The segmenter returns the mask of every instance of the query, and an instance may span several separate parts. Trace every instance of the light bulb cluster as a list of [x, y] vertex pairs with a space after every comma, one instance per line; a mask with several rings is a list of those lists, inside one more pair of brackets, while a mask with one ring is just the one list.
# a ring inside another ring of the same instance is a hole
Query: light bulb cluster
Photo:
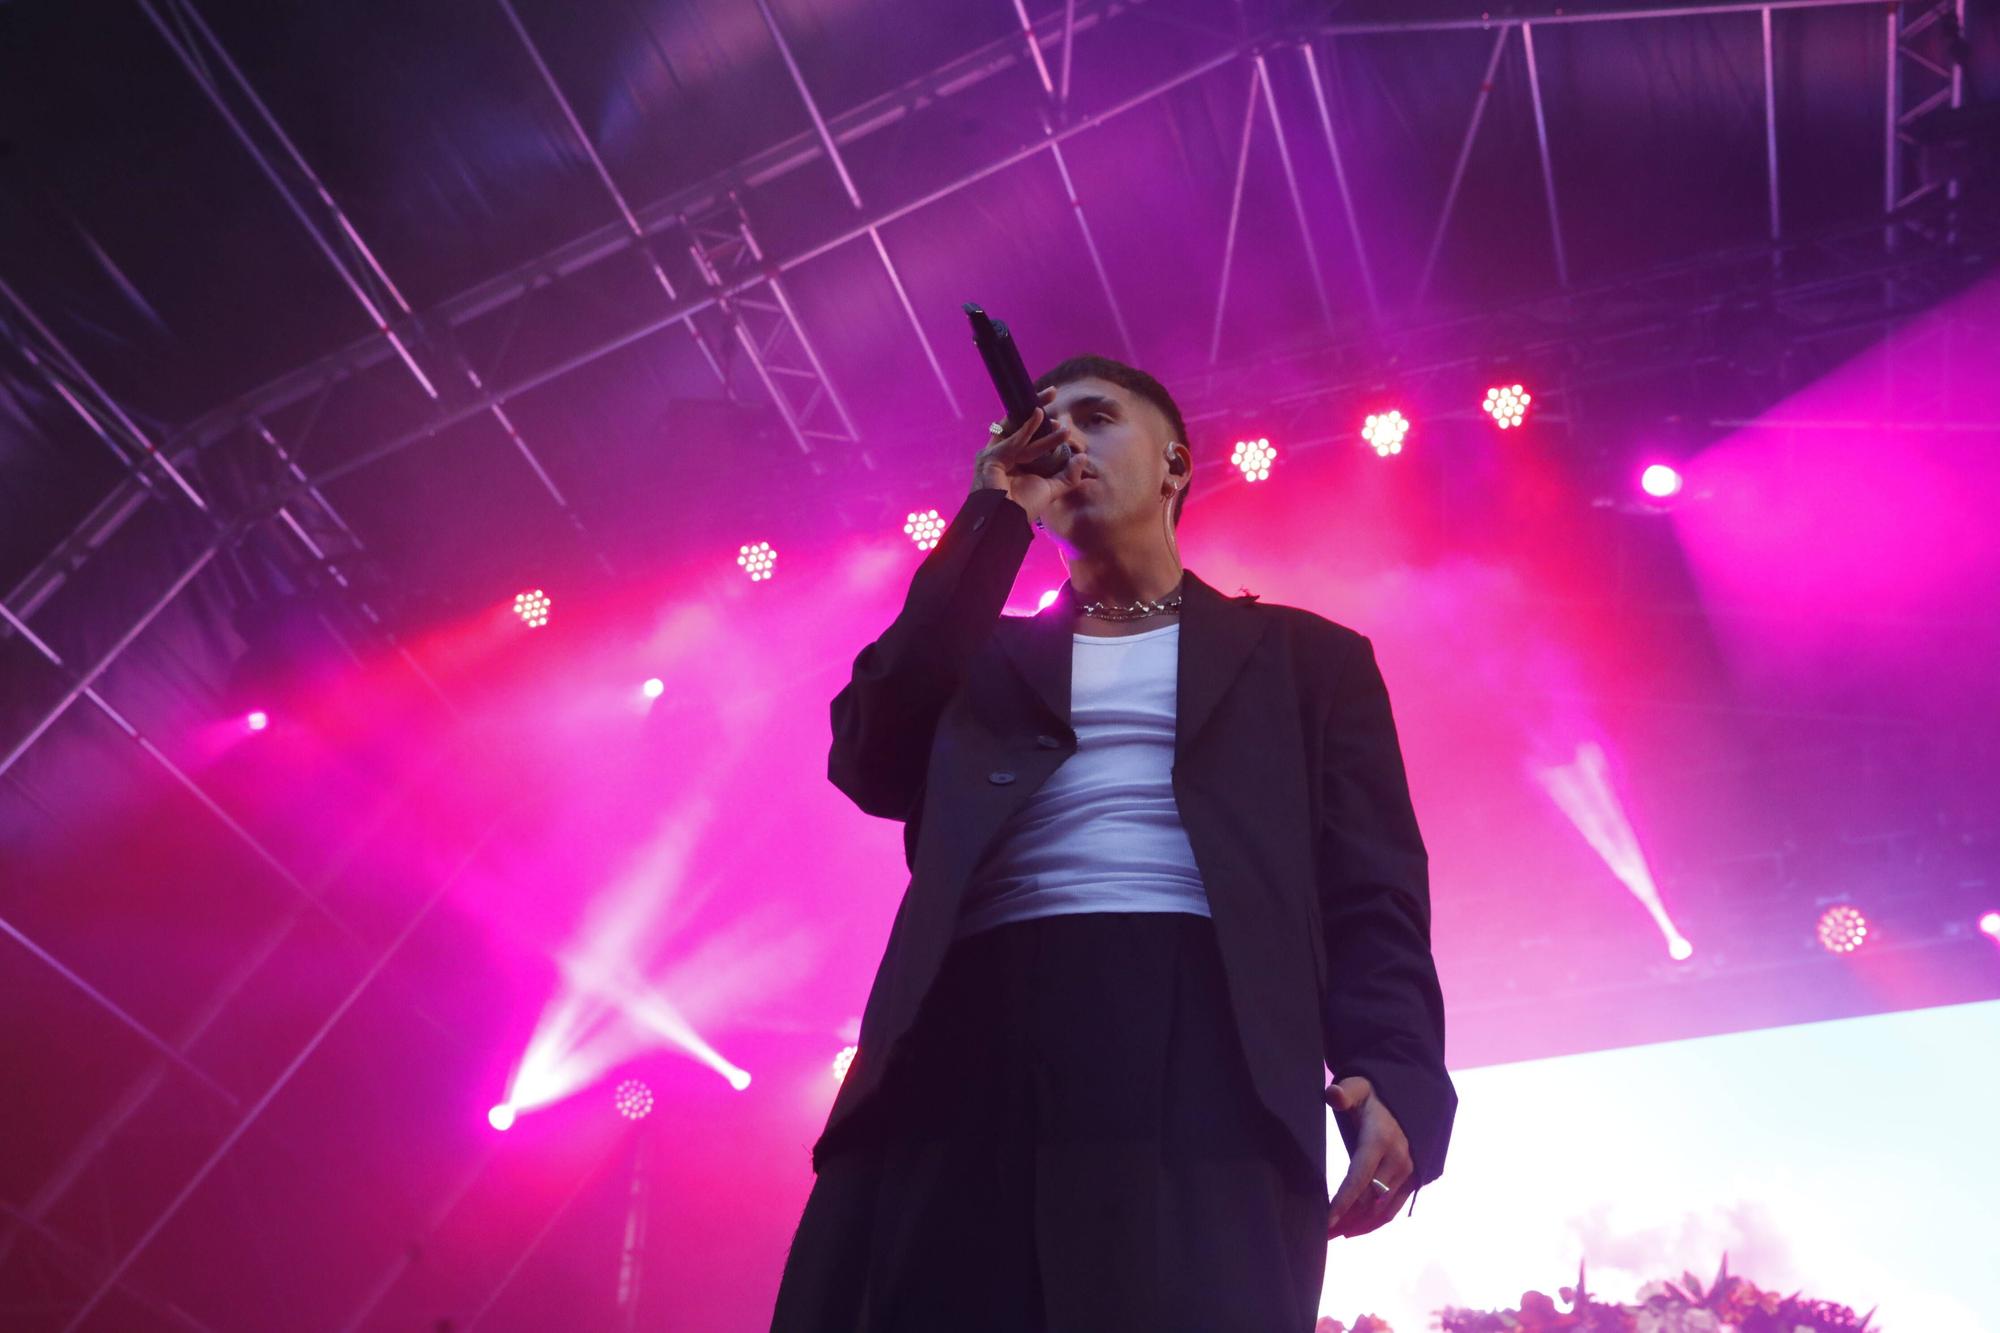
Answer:
[[744, 569], [753, 582], [767, 580], [772, 576], [776, 554], [770, 543], [761, 541], [753, 545], [745, 544], [739, 548], [738, 564]]
[[614, 1105], [621, 1116], [636, 1121], [648, 1115], [653, 1108], [654, 1096], [647, 1084], [637, 1079], [626, 1079], [617, 1085], [614, 1095]]
[[1819, 941], [1828, 951], [1838, 954], [1850, 953], [1862, 946], [1869, 932], [1868, 923], [1860, 910], [1848, 904], [1838, 904], [1827, 909], [1819, 919], [1816, 932]]
[[1241, 470], [1246, 480], [1253, 482], [1268, 479], [1276, 451], [1267, 437], [1254, 440], [1240, 441], [1235, 444], [1231, 462]]
[[1509, 386], [1488, 388], [1482, 407], [1502, 430], [1521, 426], [1532, 397], [1519, 383]]
[[1367, 415], [1361, 434], [1364, 441], [1371, 445], [1378, 456], [1387, 457], [1400, 453], [1411, 424], [1398, 410], [1392, 409], [1383, 413]]
[[935, 508], [926, 511], [910, 513], [903, 530], [912, 539], [919, 550], [930, 550], [938, 544], [946, 525]]
[[552, 599], [542, 590], [538, 588], [517, 594], [514, 600], [514, 611], [529, 628], [537, 628], [547, 623]]

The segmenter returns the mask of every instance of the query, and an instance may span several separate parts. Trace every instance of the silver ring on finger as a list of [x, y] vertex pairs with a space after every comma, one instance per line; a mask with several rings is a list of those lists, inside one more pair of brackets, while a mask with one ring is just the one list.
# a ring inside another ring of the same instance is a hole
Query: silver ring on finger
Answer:
[[1392, 1188], [1377, 1178], [1371, 1178], [1370, 1184], [1384, 1196], [1393, 1193]]

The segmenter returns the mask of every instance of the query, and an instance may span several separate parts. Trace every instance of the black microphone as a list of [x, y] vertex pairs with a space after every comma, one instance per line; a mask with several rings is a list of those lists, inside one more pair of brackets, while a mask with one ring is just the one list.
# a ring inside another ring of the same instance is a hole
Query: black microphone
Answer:
[[[978, 304], [967, 302], [962, 307], [971, 322], [974, 340], [1002, 401], [1004, 413], [1001, 436], [1010, 435], [1021, 427], [1039, 404], [1033, 383], [1017, 344], [1004, 322], [992, 320]], [[1013, 466], [1043, 478], [1053, 478], [1066, 470], [1074, 451], [1065, 440], [1044, 453]], [[1054, 418], [1045, 418], [1042, 428], [1034, 438], [1038, 441], [1063, 432]]]

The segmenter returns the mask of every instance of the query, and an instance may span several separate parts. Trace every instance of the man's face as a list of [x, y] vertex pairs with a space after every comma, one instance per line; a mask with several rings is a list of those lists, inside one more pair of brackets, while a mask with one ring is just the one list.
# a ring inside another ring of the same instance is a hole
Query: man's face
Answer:
[[1058, 495], [1043, 516], [1046, 528], [1072, 550], [1088, 549], [1121, 540], [1124, 533], [1160, 537], [1172, 427], [1163, 412], [1148, 400], [1104, 379], [1084, 378], [1057, 386], [1057, 395], [1047, 411], [1050, 418], [1070, 427], [1083, 457], [1084, 480]]

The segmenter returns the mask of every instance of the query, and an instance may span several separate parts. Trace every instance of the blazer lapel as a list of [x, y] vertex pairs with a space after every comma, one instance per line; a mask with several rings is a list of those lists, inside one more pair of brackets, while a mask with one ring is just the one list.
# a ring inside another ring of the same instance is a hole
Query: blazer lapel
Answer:
[[[1235, 679], [1269, 623], [1248, 600], [1228, 598], [1188, 571], [1184, 571], [1178, 657], [1176, 760], [1182, 758]], [[1058, 601], [1039, 615], [1017, 618], [1012, 630], [999, 636], [1006, 655], [1051, 715], [1067, 726], [1071, 721], [1071, 680], [1073, 645], [1069, 630], [1070, 587], [1065, 583]]]

